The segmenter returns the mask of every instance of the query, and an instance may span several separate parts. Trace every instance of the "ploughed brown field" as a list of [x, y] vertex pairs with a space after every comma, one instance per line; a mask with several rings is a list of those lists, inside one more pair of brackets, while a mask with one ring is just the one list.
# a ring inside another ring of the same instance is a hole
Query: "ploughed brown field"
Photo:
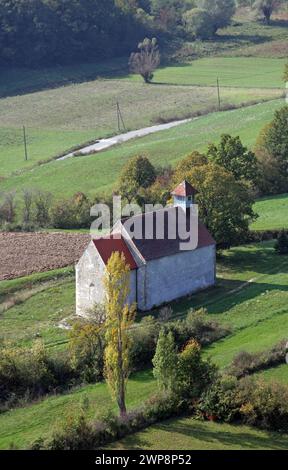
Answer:
[[75, 264], [79, 260], [90, 240], [90, 235], [69, 233], [6, 233], [0, 232], [0, 280], [7, 280], [32, 274], [36, 272], [42, 272], [64, 267]]

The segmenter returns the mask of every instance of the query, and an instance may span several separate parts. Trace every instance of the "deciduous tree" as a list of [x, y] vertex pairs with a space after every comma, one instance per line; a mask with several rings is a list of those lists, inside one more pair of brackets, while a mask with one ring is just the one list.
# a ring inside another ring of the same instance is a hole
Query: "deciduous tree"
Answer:
[[176, 379], [177, 373], [177, 361], [178, 363], [176, 348], [173, 333], [162, 328], [160, 332], [157, 344], [155, 355], [152, 362], [154, 367], [153, 372], [154, 376], [158, 382], [159, 388], [165, 391], [172, 391], [175, 386]]
[[[288, 189], [288, 131], [287, 133], [288, 125], [288, 107], [287, 105], [275, 112], [273, 121], [262, 130], [260, 134], [257, 142], [255, 151], [259, 161], [262, 165], [267, 166], [267, 161], [274, 162], [274, 165], [277, 170], [277, 181], [275, 181], [276, 189], [278, 184], [278, 192], [286, 192]], [[268, 180], [270, 175], [266, 172]]]
[[214, 34], [220, 28], [227, 27], [230, 23], [231, 19], [235, 13], [236, 9], [236, 5], [235, 0], [198, 0], [197, 4], [199, 8], [208, 12], [211, 18], [214, 30]]
[[137, 202], [137, 195], [139, 194], [139, 190], [142, 188], [146, 189], [153, 184], [156, 178], [156, 170], [147, 157], [141, 156], [136, 156], [130, 159], [123, 169], [121, 173], [118, 186], [120, 195], [128, 201], [129, 203], [133, 201]]
[[236, 180], [244, 180], [252, 182], [256, 180], [257, 174], [257, 160], [255, 154], [244, 146], [243, 145], [239, 137], [233, 137], [227, 134], [222, 135], [219, 145], [211, 144], [208, 149], [207, 156], [216, 163], [222, 166], [233, 174]]
[[281, 0], [256, 0], [253, 5], [256, 10], [260, 12], [263, 16], [265, 21], [269, 24], [272, 14], [280, 5], [281, 4]]
[[106, 331], [105, 335], [106, 343], [104, 358], [104, 374], [110, 389], [117, 402], [121, 415], [126, 415], [126, 404], [125, 395], [126, 385], [130, 371], [129, 362], [129, 354], [131, 347], [131, 337], [127, 332], [134, 322], [136, 309], [135, 306], [130, 307], [127, 303], [130, 289], [130, 267], [126, 264], [124, 255], [114, 251], [109, 260], [107, 266], [107, 274], [105, 279], [106, 301], [105, 305], [106, 317], [105, 327]]
[[[196, 201], [199, 206], [199, 216], [201, 220], [208, 228], [219, 245], [229, 247], [232, 243], [243, 241], [248, 236], [250, 222], [254, 220], [256, 216], [253, 210], [253, 200], [246, 186], [240, 182], [235, 180], [233, 174], [215, 163], [210, 162], [206, 164], [183, 168], [180, 180], [186, 179], [195, 187], [198, 192], [196, 196]], [[178, 179], [181, 172], [178, 172]]]
[[146, 37], [143, 41], [138, 44], [138, 48], [139, 52], [132, 53], [129, 60], [129, 64], [131, 72], [137, 74], [141, 75], [145, 82], [146, 83], [150, 83], [153, 78], [153, 72], [157, 69], [160, 64], [160, 54], [159, 49], [156, 38], [150, 39]]

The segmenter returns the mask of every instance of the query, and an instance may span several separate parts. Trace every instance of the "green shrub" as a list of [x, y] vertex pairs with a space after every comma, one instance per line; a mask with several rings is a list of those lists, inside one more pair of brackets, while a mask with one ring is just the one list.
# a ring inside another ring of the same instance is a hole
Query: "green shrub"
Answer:
[[287, 255], [288, 253], [288, 236], [284, 229], [282, 230], [279, 235], [275, 244], [275, 250], [278, 254], [283, 255]]
[[228, 369], [229, 374], [235, 375], [238, 378], [257, 372], [257, 371], [276, 366], [284, 362], [286, 353], [286, 340], [283, 340], [272, 348], [266, 351], [261, 352], [257, 353], [250, 353], [243, 351], [237, 354], [234, 358], [231, 364]]
[[26, 402], [47, 393], [68, 387], [73, 379], [73, 374], [71, 369], [66, 361], [61, 359], [53, 359], [49, 358], [42, 342], [37, 340], [31, 348], [13, 348], [8, 345], [2, 344], [0, 350], [0, 404], [2, 409], [24, 400]]
[[160, 329], [160, 325], [153, 316], [147, 316], [142, 319], [142, 321], [133, 328], [130, 333], [132, 339], [130, 356], [130, 360], [134, 370], [139, 370], [149, 366], [151, 366], [152, 361], [156, 348], [157, 340], [159, 333]]
[[91, 223], [90, 210], [92, 204], [86, 196], [82, 193], [76, 193], [72, 199], [68, 199], [56, 202], [51, 208], [50, 212], [51, 220], [51, 225], [56, 228], [66, 229], [70, 229], [89, 228]]
[[76, 373], [84, 382], [93, 383], [103, 378], [103, 370], [104, 364], [103, 360], [104, 350], [104, 337], [103, 332], [99, 326], [92, 323], [86, 323], [77, 322], [74, 325], [70, 333], [69, 349], [70, 353], [71, 366]]
[[216, 420], [228, 422], [234, 421], [239, 416], [239, 406], [236, 399], [237, 393], [237, 379], [234, 377], [228, 376], [224, 376], [217, 379], [204, 393], [198, 406], [198, 412], [205, 418], [209, 420]]
[[208, 39], [214, 36], [214, 27], [212, 19], [208, 11], [198, 8], [193, 8], [183, 14], [183, 20], [185, 32], [189, 35], [195, 38], [204, 39]]

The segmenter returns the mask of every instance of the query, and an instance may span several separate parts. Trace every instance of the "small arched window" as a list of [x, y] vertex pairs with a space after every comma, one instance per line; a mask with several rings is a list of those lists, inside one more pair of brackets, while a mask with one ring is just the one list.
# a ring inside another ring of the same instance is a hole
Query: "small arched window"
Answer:
[[90, 301], [93, 300], [93, 297], [95, 285], [92, 283], [91, 283], [89, 287], [89, 299]]

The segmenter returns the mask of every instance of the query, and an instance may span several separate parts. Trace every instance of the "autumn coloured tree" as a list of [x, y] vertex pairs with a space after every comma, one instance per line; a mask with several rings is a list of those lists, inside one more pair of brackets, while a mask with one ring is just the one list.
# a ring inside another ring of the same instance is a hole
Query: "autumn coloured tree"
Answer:
[[126, 386], [130, 371], [129, 362], [129, 354], [131, 347], [131, 340], [128, 331], [135, 319], [135, 314], [136, 310], [135, 306], [129, 306], [127, 302], [130, 290], [130, 267], [126, 264], [124, 255], [114, 251], [107, 264], [107, 272], [105, 280], [106, 300], [105, 308], [106, 314], [105, 331], [105, 336], [106, 344], [104, 356], [104, 374], [112, 395], [116, 399], [120, 412], [121, 416], [126, 415], [126, 404], [125, 397]]
[[254, 220], [256, 215], [253, 211], [253, 199], [249, 193], [246, 185], [239, 181], [236, 181], [232, 173], [221, 166], [211, 162], [204, 164], [182, 166], [180, 161], [176, 168], [176, 173], [178, 181], [186, 180], [192, 184], [198, 192], [196, 196], [196, 201], [199, 206], [199, 217], [214, 237], [217, 243], [222, 246], [229, 247], [234, 243], [243, 241], [248, 235], [250, 222]]

